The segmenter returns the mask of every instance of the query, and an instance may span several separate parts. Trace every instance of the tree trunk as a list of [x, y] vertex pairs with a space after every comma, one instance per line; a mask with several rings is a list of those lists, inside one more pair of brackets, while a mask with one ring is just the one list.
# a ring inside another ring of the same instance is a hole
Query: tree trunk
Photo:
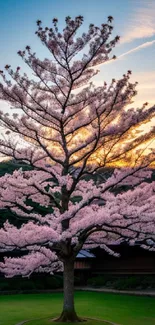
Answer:
[[74, 304], [74, 260], [68, 259], [64, 262], [64, 263], [63, 284], [64, 282], [64, 297], [63, 310], [60, 316], [56, 321], [61, 322], [78, 322], [82, 321], [77, 315], [75, 311]]

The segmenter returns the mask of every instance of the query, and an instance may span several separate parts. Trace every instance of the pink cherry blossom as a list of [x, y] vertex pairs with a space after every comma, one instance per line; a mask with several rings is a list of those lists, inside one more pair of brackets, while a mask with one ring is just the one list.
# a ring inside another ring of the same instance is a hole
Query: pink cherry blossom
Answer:
[[[155, 157], [155, 152], [149, 145], [153, 140], [155, 128], [150, 128], [145, 134], [141, 131], [137, 132], [140, 126], [154, 118], [155, 106], [148, 108], [144, 105], [138, 109], [126, 109], [127, 104], [131, 103], [132, 99], [136, 94], [136, 83], [132, 84], [130, 80], [131, 71], [126, 72], [120, 80], [113, 79], [108, 86], [103, 80], [103, 86], [95, 87], [91, 78], [97, 74], [96, 66], [114, 58], [110, 54], [120, 37], [111, 38], [113, 16], [109, 16], [107, 22], [100, 27], [90, 24], [88, 31], [77, 37], [76, 34], [83, 21], [83, 17], [79, 16], [72, 19], [68, 16], [62, 34], [59, 30], [58, 19], [54, 18], [52, 28], [42, 27], [42, 22], [38, 20], [36, 34], [50, 52], [49, 59], [40, 60], [30, 47], [26, 46], [25, 50], [17, 52], [35, 75], [35, 79], [31, 80], [28, 75], [22, 73], [18, 67], [14, 72], [10, 65], [5, 66], [6, 74], [1, 70], [2, 83], [0, 83], [0, 100], [6, 101], [14, 108], [19, 110], [19, 114], [15, 113], [11, 116], [0, 111], [0, 124], [6, 131], [4, 136], [0, 140], [0, 153], [22, 163], [27, 163], [31, 170], [18, 169], [12, 174], [6, 174], [0, 178], [0, 209], [5, 209], [23, 222], [21, 226], [17, 227], [6, 221], [0, 231], [0, 251], [4, 253], [8, 251], [21, 250], [21, 256], [5, 258], [0, 264], [0, 271], [10, 277], [16, 275], [28, 276], [33, 272], [46, 272], [50, 273], [64, 269], [64, 286], [65, 290], [64, 313], [67, 313], [68, 304], [76, 319], [73, 300], [69, 303], [71, 294], [73, 299], [73, 272], [75, 258], [82, 248], [89, 249], [100, 246], [110, 254], [119, 257], [109, 246], [113, 244], [119, 244], [125, 241], [131, 246], [138, 242], [144, 249], [155, 250], [155, 182], [150, 182], [151, 172], [151, 167]], [[122, 167], [113, 169], [118, 162], [122, 162]], [[65, 319], [62, 314], [61, 320]]]

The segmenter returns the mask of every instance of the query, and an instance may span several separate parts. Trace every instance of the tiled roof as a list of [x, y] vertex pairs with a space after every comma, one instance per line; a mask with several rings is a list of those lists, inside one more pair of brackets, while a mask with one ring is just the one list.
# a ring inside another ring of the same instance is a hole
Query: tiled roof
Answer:
[[94, 254], [89, 252], [90, 251], [84, 250], [80, 250], [80, 252], [78, 253], [76, 258], [95, 258], [95, 255]]

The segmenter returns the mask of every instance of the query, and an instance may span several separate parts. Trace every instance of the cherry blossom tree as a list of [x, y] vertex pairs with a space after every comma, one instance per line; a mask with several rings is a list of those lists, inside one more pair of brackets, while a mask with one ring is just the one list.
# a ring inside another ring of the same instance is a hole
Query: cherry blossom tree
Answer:
[[[18, 257], [5, 258], [0, 264], [0, 271], [9, 277], [17, 275], [28, 276], [33, 272], [53, 272], [63, 270], [64, 278], [64, 305], [59, 321], [81, 321], [74, 309], [74, 262], [77, 254], [82, 248], [89, 249], [100, 246], [110, 254], [118, 255], [110, 249], [110, 244], [126, 241], [132, 246], [138, 240], [142, 247], [153, 250], [155, 233], [155, 182], [148, 183], [147, 179], [151, 176], [151, 172], [148, 168], [154, 159], [154, 153], [150, 146], [147, 156], [144, 151], [144, 147], [138, 147], [143, 143], [147, 146], [153, 139], [154, 129], [150, 128], [148, 132], [136, 132], [140, 126], [149, 121], [154, 115], [155, 107], [147, 108], [145, 104], [139, 109], [126, 109], [136, 92], [136, 84], [130, 82], [131, 71], [127, 72], [120, 80], [113, 80], [108, 86], [105, 82], [101, 87], [96, 87], [90, 80], [98, 71], [94, 67], [114, 58], [109, 56], [118, 41], [118, 35], [113, 40], [111, 36], [113, 27], [112, 22], [113, 18], [109, 16], [107, 22], [99, 27], [90, 24], [88, 31], [80, 36], [75, 36], [83, 21], [83, 17], [79, 16], [74, 19], [66, 16], [66, 26], [61, 33], [58, 28], [58, 19], [53, 19], [53, 28], [43, 27], [41, 20], [37, 21], [38, 28], [36, 34], [52, 55], [49, 59], [40, 60], [29, 46], [18, 53], [32, 71], [34, 76], [33, 80], [25, 74], [20, 74], [20, 66], [14, 71], [9, 65], [5, 65], [6, 73], [1, 71], [2, 82], [0, 86], [0, 99], [6, 101], [15, 109], [15, 113], [11, 114], [0, 112], [1, 127], [3, 131], [0, 141], [0, 150], [1, 154], [30, 165], [32, 170], [15, 170], [12, 175], [6, 174], [0, 178], [0, 208], [8, 210], [15, 218], [19, 218], [22, 225], [18, 227], [6, 221], [0, 231], [0, 252], [19, 250], [23, 253]], [[118, 162], [125, 162], [134, 151], [130, 167], [116, 168], [112, 174], [106, 175], [105, 167], [113, 166]], [[122, 185], [130, 185], [130, 189], [124, 192], [118, 191]], [[97, 172], [101, 180], [95, 182], [93, 177]]]

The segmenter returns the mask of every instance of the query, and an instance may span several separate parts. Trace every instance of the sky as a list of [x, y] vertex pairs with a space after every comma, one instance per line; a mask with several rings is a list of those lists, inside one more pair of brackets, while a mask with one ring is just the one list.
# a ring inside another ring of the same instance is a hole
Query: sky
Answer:
[[[138, 94], [134, 99], [134, 106], [139, 107], [146, 101], [152, 106], [155, 102], [155, 20], [154, 16], [155, 10], [155, 0], [63, 0], [0, 0], [0, 70], [8, 63], [14, 68], [21, 66], [23, 72], [27, 72], [27, 68], [17, 54], [17, 50], [23, 50], [26, 45], [30, 45], [34, 51], [42, 59], [49, 54], [40, 42], [35, 34], [36, 28], [36, 20], [41, 19], [44, 26], [50, 26], [53, 18], [58, 17], [60, 29], [64, 26], [64, 18], [69, 15], [74, 17], [80, 14], [84, 16], [84, 23], [81, 29], [82, 33], [88, 26], [91, 22], [98, 26], [102, 23], [106, 22], [108, 14], [114, 16], [114, 27], [113, 36], [120, 35], [121, 38], [119, 43], [114, 50], [112, 54], [116, 55], [118, 59], [108, 64], [104, 64], [100, 66], [100, 72], [95, 81], [99, 84], [104, 81], [109, 82], [112, 78], [119, 79], [128, 69], [132, 70], [132, 81], [138, 81]], [[9, 107], [1, 102], [0, 106], [7, 110]]]
[[[16, 52], [24, 49], [26, 45], [30, 45], [32, 49], [41, 60], [46, 56], [50, 59], [50, 55], [35, 34], [36, 29], [36, 20], [41, 19], [44, 26], [50, 27], [53, 17], [58, 18], [60, 29], [62, 29], [65, 23], [65, 17], [68, 16], [74, 17], [80, 15], [84, 15], [84, 23], [81, 28], [81, 32], [88, 29], [90, 22], [98, 26], [107, 21], [107, 17], [111, 14], [114, 18], [114, 27], [113, 36], [120, 35], [120, 41], [113, 51], [112, 55], [116, 55], [118, 59], [99, 66], [100, 72], [95, 78], [96, 82], [99, 85], [105, 81], [109, 83], [112, 78], [119, 79], [129, 70], [132, 70], [132, 82], [138, 81], [138, 94], [134, 99], [134, 103], [130, 106], [141, 107], [143, 103], [148, 102], [150, 107], [155, 104], [155, 0], [0, 0], [0, 71], [7, 64], [11, 65], [15, 70], [17, 66], [21, 66], [21, 72], [30, 72]], [[0, 109], [4, 109], [6, 112], [10, 110], [8, 105], [0, 101]], [[0, 138], [2, 134], [0, 129]]]

